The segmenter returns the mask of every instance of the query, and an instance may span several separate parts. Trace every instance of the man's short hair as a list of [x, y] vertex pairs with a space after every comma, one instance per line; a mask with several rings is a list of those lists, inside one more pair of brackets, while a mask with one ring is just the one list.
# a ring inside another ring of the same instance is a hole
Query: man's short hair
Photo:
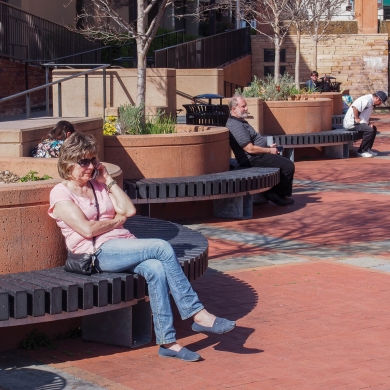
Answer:
[[312, 71], [310, 76], [314, 76], [318, 77], [318, 72], [316, 71]]
[[228, 104], [230, 112], [234, 107], [237, 107], [238, 105], [238, 100], [236, 99], [240, 98], [244, 98], [243, 97], [242, 95], [237, 93], [238, 94], [234, 94]]

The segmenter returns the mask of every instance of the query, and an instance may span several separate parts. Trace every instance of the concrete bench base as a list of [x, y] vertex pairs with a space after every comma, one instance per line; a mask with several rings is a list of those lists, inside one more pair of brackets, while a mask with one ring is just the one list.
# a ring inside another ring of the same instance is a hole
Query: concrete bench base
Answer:
[[83, 317], [82, 324], [82, 336], [83, 340], [115, 345], [124, 347], [133, 348], [150, 343], [152, 339], [152, 315], [149, 301], [142, 300], [135, 305]]
[[245, 195], [245, 196], [230, 198], [214, 200], [213, 204], [214, 216], [222, 218], [241, 219], [248, 219], [252, 218], [253, 210], [253, 195]]

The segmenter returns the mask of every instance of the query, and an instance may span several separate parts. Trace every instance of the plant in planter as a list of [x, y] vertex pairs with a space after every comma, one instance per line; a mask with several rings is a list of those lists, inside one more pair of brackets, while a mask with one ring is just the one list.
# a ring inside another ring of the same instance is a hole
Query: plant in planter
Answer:
[[280, 77], [279, 81], [276, 83], [273, 77], [269, 75], [263, 80], [259, 79], [255, 76], [251, 84], [242, 91], [240, 89], [236, 90], [237, 93], [241, 93], [244, 97], [257, 97], [262, 99], [265, 101], [276, 101], [291, 100], [300, 99], [303, 92], [296, 88], [294, 78], [287, 73]]
[[147, 115], [143, 123], [143, 107], [135, 106], [128, 104], [119, 106], [119, 115], [117, 119], [115, 127], [115, 131], [111, 134], [104, 132], [105, 135], [126, 134], [132, 135], [153, 134], [166, 134], [175, 132], [175, 128], [176, 120], [169, 115], [166, 115], [165, 112], [158, 110], [156, 115]]
[[115, 135], [117, 132], [117, 117], [115, 116], [108, 116], [105, 120], [105, 122], [103, 128], [103, 134], [106, 135]]

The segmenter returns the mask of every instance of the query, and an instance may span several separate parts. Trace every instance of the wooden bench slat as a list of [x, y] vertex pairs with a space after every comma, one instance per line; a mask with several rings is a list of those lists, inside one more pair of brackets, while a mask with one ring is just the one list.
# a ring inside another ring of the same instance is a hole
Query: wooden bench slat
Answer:
[[44, 288], [45, 292], [45, 309], [46, 313], [51, 314], [61, 314], [63, 306], [62, 303], [62, 287], [49, 281], [42, 280], [36, 277], [33, 273], [27, 272], [23, 272], [18, 274], [17, 273], [17, 277], [24, 281], [31, 283]]
[[1, 278], [5, 281], [24, 289], [27, 291], [27, 311], [28, 315], [35, 317], [41, 316], [45, 315], [45, 291], [42, 287], [24, 281], [20, 279], [16, 278], [11, 275], [7, 275]]
[[16, 319], [22, 318], [26, 318], [28, 314], [27, 307], [27, 292], [23, 289], [19, 287], [12, 284], [8, 283], [4, 280], [0, 279], [0, 290], [8, 292], [9, 304], [9, 316]]

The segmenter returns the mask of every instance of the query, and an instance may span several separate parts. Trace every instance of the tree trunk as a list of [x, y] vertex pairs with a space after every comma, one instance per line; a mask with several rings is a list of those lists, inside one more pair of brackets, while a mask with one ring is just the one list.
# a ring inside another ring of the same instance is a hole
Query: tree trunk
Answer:
[[274, 73], [274, 78], [276, 85], [279, 81], [280, 69], [280, 46], [281, 46], [280, 42], [280, 38], [275, 33], [275, 54]]
[[137, 87], [136, 104], [138, 107], [142, 107], [142, 114], [143, 122], [145, 122], [145, 104], [146, 82], [146, 62], [145, 39], [144, 35], [145, 29], [145, 16], [144, 9], [142, 1], [137, 1], [137, 32], [138, 36], [136, 37], [137, 51]]
[[316, 40], [314, 41], [313, 56], [313, 70], [317, 70], [318, 66], [317, 65], [317, 57], [318, 41]]
[[312, 71], [315, 70], [317, 70], [317, 58], [318, 40], [319, 40], [318, 35], [318, 25], [315, 25], [314, 28], [314, 33], [312, 38], [313, 40], [313, 67]]
[[299, 29], [297, 29], [296, 36], [297, 36], [296, 49], [295, 68], [295, 81], [296, 87], [299, 91], [300, 89], [299, 81], [300, 75], [300, 46], [301, 34]]

